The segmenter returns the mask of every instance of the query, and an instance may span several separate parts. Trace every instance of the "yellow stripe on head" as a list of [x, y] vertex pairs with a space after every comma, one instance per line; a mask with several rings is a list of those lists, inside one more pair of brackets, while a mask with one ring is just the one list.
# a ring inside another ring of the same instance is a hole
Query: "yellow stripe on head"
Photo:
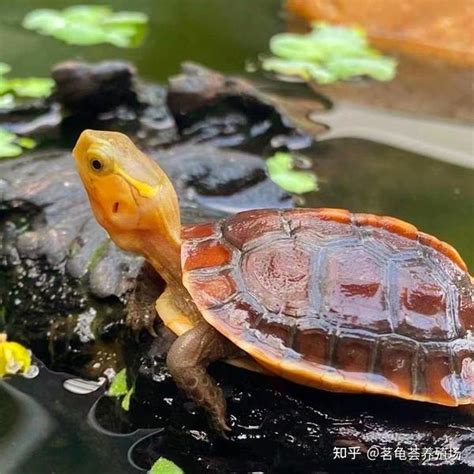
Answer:
[[128, 174], [116, 163], [114, 163], [114, 172], [118, 174], [122, 177], [131, 185], [136, 189], [141, 196], [147, 198], [151, 198], [155, 196], [158, 191], [158, 186], [152, 186], [147, 183], [138, 180], [132, 177]]

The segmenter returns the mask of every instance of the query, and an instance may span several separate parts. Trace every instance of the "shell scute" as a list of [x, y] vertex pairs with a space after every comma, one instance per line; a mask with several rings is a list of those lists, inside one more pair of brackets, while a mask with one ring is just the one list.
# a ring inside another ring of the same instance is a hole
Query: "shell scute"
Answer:
[[[303, 210], [293, 210], [284, 212], [284, 217], [287, 222], [292, 232], [296, 234], [297, 238], [303, 236], [308, 236], [308, 242], [312, 239], [333, 240], [344, 238], [354, 235], [354, 231], [350, 225], [350, 213], [347, 211], [341, 211], [317, 210], [309, 212], [300, 212]], [[336, 219], [329, 219], [330, 216]]]
[[357, 337], [341, 337], [338, 341], [334, 350], [333, 364], [337, 369], [345, 374], [350, 373], [351, 378], [363, 380], [368, 380], [367, 374], [371, 372], [370, 368], [373, 352], [373, 345], [372, 341]]
[[206, 223], [204, 224], [191, 225], [183, 227], [181, 234], [182, 239], [187, 240], [204, 238], [212, 236], [215, 232], [215, 228], [213, 224]]
[[224, 272], [211, 275], [196, 275], [193, 279], [190, 288], [194, 296], [194, 299], [197, 305], [207, 308], [213, 308], [224, 304], [227, 302], [238, 293], [236, 282], [230, 272]]
[[305, 248], [298, 246], [290, 239], [284, 239], [254, 249], [243, 256], [241, 264], [241, 271], [247, 290], [271, 312], [282, 312], [289, 315], [296, 316], [308, 313], [309, 302], [309, 281], [311, 262], [311, 254]]
[[221, 242], [216, 240], [207, 240], [198, 243], [186, 244], [182, 245], [182, 253], [184, 253], [184, 270], [187, 271], [212, 267], [216, 267], [230, 264], [232, 259], [232, 251], [228, 246]]
[[223, 230], [224, 237], [234, 246], [238, 249], [242, 249], [245, 244], [257, 239], [262, 236], [272, 233], [278, 233], [282, 231], [282, 221], [279, 213], [271, 210], [258, 210], [254, 211], [246, 211], [235, 215], [227, 220]]
[[422, 244], [426, 246], [436, 250], [442, 254], [446, 256], [452, 261], [458, 265], [462, 270], [467, 271], [467, 267], [465, 263], [457, 251], [450, 245], [446, 243], [441, 241], [432, 235], [426, 234], [422, 232], [418, 232], [418, 241]]
[[398, 235], [382, 228], [371, 228], [370, 231], [371, 242], [376, 246], [383, 249], [392, 256], [401, 255], [407, 252], [416, 253], [419, 247], [418, 241], [417, 240]]
[[396, 234], [405, 238], [413, 240], [417, 238], [418, 231], [416, 227], [406, 222], [396, 218], [385, 216], [378, 216], [371, 214], [364, 214], [360, 213], [354, 215], [353, 221], [357, 226], [362, 227], [368, 226], [376, 228], [381, 228], [386, 230], [391, 233]]
[[328, 362], [330, 350], [330, 342], [331, 336], [329, 332], [321, 328], [316, 329], [312, 329], [298, 330], [295, 335], [294, 340], [293, 347], [296, 352], [300, 354], [304, 354], [304, 357], [307, 361], [322, 365], [326, 365]]
[[465, 290], [460, 293], [459, 298], [459, 316], [460, 322], [464, 331], [469, 331], [474, 332], [474, 293], [466, 288]]
[[391, 331], [391, 320], [386, 301], [387, 297], [386, 292], [387, 287], [384, 283], [384, 262], [377, 259], [368, 252], [366, 248], [362, 246], [355, 248], [331, 249], [326, 256], [326, 270], [321, 277], [323, 281], [324, 306], [328, 309], [327, 317], [333, 320], [335, 324], [347, 327], [359, 327], [378, 332], [386, 333]]
[[390, 384], [403, 394], [411, 394], [416, 383], [418, 358], [418, 345], [412, 342], [396, 339], [392, 339], [385, 337], [378, 343], [374, 372], [382, 376]]
[[278, 317], [273, 320], [265, 317], [259, 321], [257, 325], [251, 333], [255, 338], [258, 343], [262, 343], [269, 346], [279, 357], [283, 357], [292, 343], [292, 327], [284, 321], [278, 321]]
[[442, 275], [438, 273], [436, 269], [429, 267], [421, 258], [400, 263], [397, 269], [396, 284], [395, 291], [399, 298], [399, 305], [396, 311], [398, 320], [395, 327], [397, 333], [419, 340], [450, 340], [456, 336], [456, 328], [451, 313], [448, 308], [451, 304], [450, 292], [446, 290]]
[[426, 351], [424, 359], [425, 363], [424, 372], [424, 377], [428, 382], [424, 388], [425, 393], [430, 397], [445, 401], [448, 405], [453, 398], [456, 398], [458, 390], [454, 381], [451, 376], [453, 373], [453, 363], [451, 354], [446, 348], [438, 349], [434, 348]]

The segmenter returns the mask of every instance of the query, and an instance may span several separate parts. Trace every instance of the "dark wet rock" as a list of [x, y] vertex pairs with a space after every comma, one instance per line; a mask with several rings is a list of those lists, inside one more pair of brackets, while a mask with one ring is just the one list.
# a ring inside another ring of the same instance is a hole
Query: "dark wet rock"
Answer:
[[221, 150], [209, 145], [184, 145], [171, 148], [165, 152], [160, 152], [155, 156], [173, 181], [185, 208], [187, 202], [202, 209], [208, 209], [223, 214], [240, 212], [245, 209], [284, 207], [293, 207], [293, 202], [291, 196], [280, 188], [269, 179], [264, 161], [260, 158], [254, 155], [237, 151]]
[[120, 130], [133, 135], [143, 143], [153, 146], [174, 141], [176, 137], [176, 131], [174, 121], [168, 111], [165, 103], [166, 91], [160, 86], [146, 84], [139, 80], [134, 66], [124, 61], [105, 61], [95, 64], [90, 64], [77, 61], [68, 61], [55, 66], [51, 74], [57, 85], [53, 96], [62, 107], [63, 119], [61, 124], [62, 136], [74, 141], [83, 129], [88, 128]]
[[129, 63], [121, 61], [106, 61], [93, 65], [77, 61], [66, 61], [55, 66], [52, 70], [51, 74], [56, 86], [53, 96], [55, 100], [62, 104], [68, 114], [97, 114], [112, 110], [119, 106], [128, 106], [132, 108], [138, 107], [139, 102], [135, 84], [136, 70], [134, 66]]
[[221, 146], [236, 146], [244, 144], [250, 149], [257, 143], [271, 145], [271, 139], [278, 135], [279, 145], [291, 148], [300, 148], [308, 146], [313, 139], [286, 116], [278, 101], [266, 94], [249, 81], [240, 78], [226, 76], [194, 63], [183, 63], [181, 74], [169, 79], [168, 104], [178, 126], [182, 139], [194, 142], [208, 142]]
[[60, 139], [60, 125], [62, 120], [61, 109], [60, 105], [49, 100], [38, 100], [27, 104], [21, 105], [12, 110], [8, 109], [0, 109], [0, 125], [8, 129], [15, 134], [44, 139]]
[[[247, 150], [260, 152], [263, 147], [274, 148], [286, 147], [295, 149], [307, 147], [313, 140], [309, 133], [318, 133], [321, 128], [306, 120], [303, 114], [294, 114], [283, 97], [271, 91], [266, 92], [266, 84], [261, 87], [243, 79], [224, 76], [196, 64], [184, 63], [181, 74], [170, 79], [169, 89], [140, 80], [133, 65], [123, 61], [105, 61], [94, 64], [68, 60], [53, 67], [52, 76], [56, 83], [55, 91], [49, 98], [24, 104], [17, 109], [0, 111], [0, 125], [18, 134], [31, 136], [41, 143], [48, 139], [60, 140], [70, 146], [84, 128], [90, 128], [123, 131], [145, 146], [155, 146], [173, 143], [177, 141], [205, 142], [220, 146], [245, 146]], [[324, 100], [318, 101], [313, 99], [311, 103], [312, 110], [326, 107]]]
[[18, 134], [31, 136], [41, 142], [52, 138], [61, 140], [69, 145], [73, 143], [84, 128], [92, 128], [123, 131], [135, 137], [135, 140], [152, 146], [176, 141], [176, 129], [174, 121], [166, 106], [166, 89], [154, 84], [146, 84], [138, 79], [134, 66], [124, 61], [105, 61], [93, 64], [76, 61], [66, 61], [55, 66], [52, 71], [52, 76], [55, 82], [55, 89], [51, 97], [44, 100], [35, 101], [12, 110], [2, 111], [0, 115], [0, 125]]
[[106, 297], [112, 295], [123, 295], [129, 290], [134, 287], [135, 278], [142, 264], [142, 259], [138, 258], [134, 255], [122, 252], [110, 240], [104, 243], [105, 248], [102, 254], [102, 247], [95, 248], [95, 253], [92, 258], [96, 257], [96, 261], [89, 262], [88, 273], [89, 271], [89, 286], [94, 289], [94, 294], [99, 297]]

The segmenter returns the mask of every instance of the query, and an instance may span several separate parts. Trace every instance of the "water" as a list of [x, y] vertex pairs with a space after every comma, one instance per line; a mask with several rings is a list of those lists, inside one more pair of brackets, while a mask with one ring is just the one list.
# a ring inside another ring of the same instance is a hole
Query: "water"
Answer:
[[[285, 29], [285, 20], [278, 12], [281, 0], [241, 0], [232, 3], [220, 0], [187, 1], [183, 0], [135, 1], [86, 2], [112, 4], [115, 10], [131, 9], [146, 12], [150, 17], [150, 28], [145, 43], [138, 49], [122, 50], [106, 45], [95, 47], [72, 47], [23, 29], [19, 26], [24, 15], [40, 5], [34, 0], [0, 3], [0, 60], [12, 64], [14, 76], [48, 75], [51, 65], [72, 57], [92, 61], [119, 57], [133, 62], [142, 76], [152, 81], [165, 81], [171, 74], [176, 74], [182, 61], [191, 59], [224, 72], [242, 72], [246, 61], [256, 59], [258, 54], [267, 50], [268, 40], [272, 35]], [[474, 268], [474, 173], [472, 167], [433, 159], [395, 146], [375, 142], [378, 136], [374, 133], [372, 139], [339, 137], [319, 142], [300, 153], [311, 159], [313, 169], [319, 178], [320, 191], [305, 197], [305, 205], [317, 207], [341, 207], [357, 212], [369, 212], [396, 216], [414, 224], [420, 229], [453, 244], [460, 252], [470, 268]], [[17, 379], [10, 385], [0, 385], [0, 454], [4, 452], [0, 471], [18, 473], [75, 472], [130, 472], [131, 468], [124, 455], [135, 437], [115, 438], [98, 432], [84, 421], [97, 394], [82, 398], [65, 393], [61, 386], [61, 378], [42, 371], [41, 377], [32, 381]], [[77, 1], [41, 1], [41, 8], [63, 8]], [[448, 137], [445, 147], [455, 150], [457, 144]]]
[[52, 64], [76, 57], [90, 62], [119, 57], [133, 62], [142, 76], [151, 80], [165, 81], [171, 74], [176, 74], [182, 61], [193, 60], [224, 72], [242, 71], [245, 61], [256, 58], [260, 53], [266, 51], [269, 38], [284, 29], [284, 21], [278, 12], [281, 4], [280, 0], [240, 0], [232, 3], [231, 9], [228, 2], [220, 0], [191, 1], [187, 0], [139, 0], [132, 2], [124, 0], [82, 2], [87, 4], [107, 4], [113, 6], [114, 10], [134, 10], [148, 13], [150, 20], [148, 36], [139, 49], [120, 49], [107, 45], [84, 47], [69, 46], [49, 37], [42, 37], [19, 26], [24, 16], [31, 10], [37, 8], [48, 8], [61, 9], [81, 2], [72, 0], [46, 0], [39, 3], [34, 0], [24, 0], [20, 2], [0, 2], [0, 60], [13, 66], [12, 73], [19, 76], [36, 75], [48, 76]]

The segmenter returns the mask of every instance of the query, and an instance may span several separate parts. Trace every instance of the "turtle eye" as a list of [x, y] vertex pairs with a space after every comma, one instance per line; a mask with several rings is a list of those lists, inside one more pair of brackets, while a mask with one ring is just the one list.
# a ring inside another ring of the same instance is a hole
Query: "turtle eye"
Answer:
[[89, 154], [89, 166], [92, 171], [96, 174], [106, 174], [113, 170], [113, 166], [112, 159], [105, 155], [100, 155], [96, 153]]
[[103, 164], [101, 160], [96, 158], [95, 158], [91, 160], [90, 163], [91, 168], [95, 171], [99, 171], [103, 169]]

